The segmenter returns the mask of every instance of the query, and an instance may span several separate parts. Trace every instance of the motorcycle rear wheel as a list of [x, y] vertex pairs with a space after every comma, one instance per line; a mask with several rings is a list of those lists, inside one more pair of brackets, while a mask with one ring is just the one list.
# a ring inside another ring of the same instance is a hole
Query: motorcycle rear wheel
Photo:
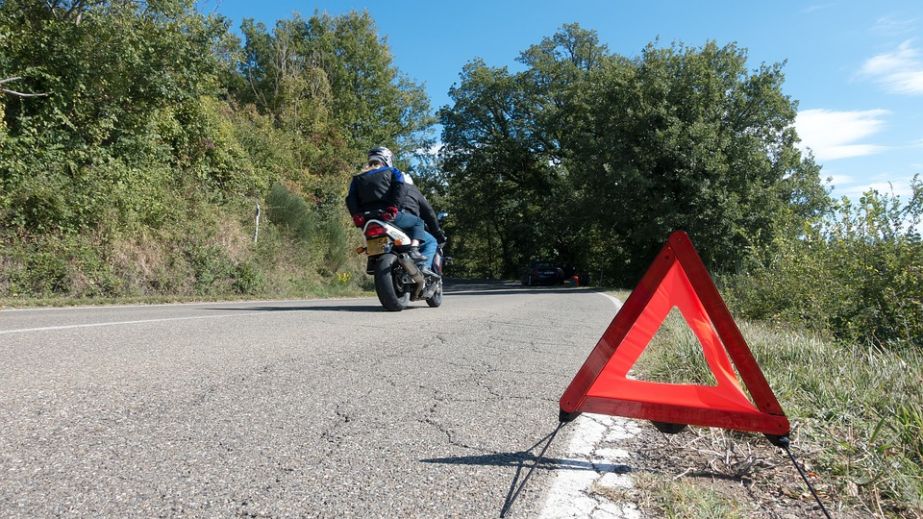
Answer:
[[410, 293], [402, 290], [395, 281], [398, 276], [394, 271], [399, 265], [394, 254], [385, 254], [377, 263], [375, 267], [374, 277], [376, 293], [383, 307], [389, 311], [400, 311], [408, 306], [410, 298]]

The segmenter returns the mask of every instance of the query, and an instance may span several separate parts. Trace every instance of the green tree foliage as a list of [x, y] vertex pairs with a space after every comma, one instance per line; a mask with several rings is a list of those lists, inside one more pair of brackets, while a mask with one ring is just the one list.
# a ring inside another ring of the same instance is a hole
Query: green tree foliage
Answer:
[[[393, 67], [389, 50], [367, 13], [282, 20], [271, 34], [250, 20], [243, 25], [243, 41], [233, 36], [224, 17], [200, 14], [192, 0], [0, 0], [0, 81], [18, 77], [2, 89], [47, 95], [35, 98], [0, 92], [0, 294], [21, 293], [87, 295], [287, 290], [348, 267], [349, 229], [342, 201], [350, 173], [370, 145], [384, 143], [397, 149], [402, 160], [427, 144], [427, 132], [433, 121], [425, 93]], [[302, 240], [285, 220], [268, 222], [258, 246], [249, 238], [254, 202], [268, 196], [271, 216], [273, 200], [299, 198], [310, 221], [311, 241]], [[305, 271], [304, 278], [272, 274], [278, 265]], [[285, 186], [286, 197], [269, 196], [273, 185]]]
[[239, 179], [233, 149], [223, 146], [211, 106], [202, 103], [202, 97], [216, 93], [216, 61], [209, 49], [228, 28], [222, 19], [197, 15], [189, 2], [34, 2], [26, 0], [9, 0], [0, 5], [0, 24], [4, 34], [1, 53], [6, 57], [0, 76], [23, 76], [22, 87], [49, 95], [41, 98], [6, 98], [5, 120], [8, 134], [0, 159], [5, 197], [0, 206], [6, 224], [29, 232], [74, 231], [90, 227], [113, 207], [123, 217], [158, 218], [156, 208], [164, 203], [156, 194], [177, 179], [170, 170], [180, 170], [217, 189], [231, 188]]
[[535, 148], [541, 145], [529, 128], [530, 120], [522, 113], [531, 108], [520, 81], [505, 69], [491, 69], [479, 60], [467, 65], [462, 73], [462, 85], [450, 90], [456, 106], [441, 112], [447, 156], [444, 165], [453, 201], [452, 210], [457, 227], [464, 230], [458, 239], [459, 255], [466, 256], [474, 272], [481, 275], [494, 275], [513, 272], [523, 259], [523, 251], [539, 249], [543, 240], [554, 239], [554, 229], [545, 227], [540, 214], [553, 200], [556, 177], [542, 150]]
[[444, 130], [446, 176], [452, 184], [453, 212], [465, 221], [459, 225], [468, 230], [457, 242], [472, 253], [466, 268], [499, 276], [512, 276], [530, 257], [553, 256], [588, 269], [607, 271], [607, 277], [627, 284], [635, 280], [670, 232], [680, 228], [689, 232], [711, 268], [721, 272], [739, 269], [742, 252], [772, 241], [774, 236], [795, 232], [798, 222], [821, 211], [828, 201], [819, 181], [819, 167], [797, 150], [794, 129], [795, 103], [781, 92], [783, 76], [779, 65], [746, 70], [746, 53], [732, 44], [722, 48], [711, 42], [698, 49], [677, 45], [661, 49], [650, 44], [638, 58], [630, 59], [610, 53], [593, 32], [568, 24], [558, 33], [527, 49], [519, 58], [527, 70], [514, 74], [474, 60], [463, 69], [460, 84], [450, 91], [454, 104], [440, 112]]
[[[322, 251], [327, 271], [346, 262], [347, 238], [342, 197], [355, 164], [364, 160], [366, 151], [377, 145], [389, 145], [406, 166], [413, 152], [429, 145], [429, 130], [435, 119], [429, 114], [429, 101], [422, 88], [406, 79], [393, 65], [389, 50], [377, 33], [372, 19], [365, 13], [350, 13], [340, 17], [316, 15], [307, 20], [297, 17], [279, 21], [271, 32], [262, 24], [246, 19], [242, 26], [244, 41], [239, 66], [240, 80], [232, 84], [231, 92], [238, 102], [255, 108], [246, 117], [240, 137], [251, 156], [259, 157], [257, 163], [274, 171], [270, 178], [289, 181], [284, 185], [275, 185], [269, 200], [270, 214], [282, 218], [292, 235]], [[291, 216], [292, 197], [306, 197], [311, 203], [308, 212], [296, 218]], [[305, 233], [309, 228], [312, 235], [327, 241], [307, 240]]]
[[[305, 21], [299, 17], [278, 22], [271, 34], [263, 24], [246, 20], [241, 28], [245, 36], [244, 57], [241, 68], [245, 83], [239, 87], [239, 98], [255, 103], [263, 113], [271, 114], [284, 125], [302, 131], [319, 143], [348, 148], [353, 154], [340, 159], [361, 160], [364, 151], [378, 145], [388, 145], [399, 155], [405, 155], [427, 145], [428, 130], [434, 121], [429, 114], [429, 101], [422, 88], [401, 75], [393, 65], [389, 50], [376, 33], [373, 21], [367, 13], [350, 13], [339, 18], [320, 13]], [[317, 132], [318, 126], [335, 129], [328, 135]]]
[[923, 221], [923, 182], [916, 178], [912, 184], [912, 194], [906, 202], [897, 196], [869, 190], [856, 203], [844, 197], [836, 203], [829, 215], [810, 226], [796, 239], [781, 239], [767, 249], [763, 259], [727, 280], [734, 306], [745, 315], [760, 319], [798, 322], [822, 331], [831, 331], [839, 337], [850, 341], [880, 345], [912, 344], [923, 348], [923, 239], [920, 232]]

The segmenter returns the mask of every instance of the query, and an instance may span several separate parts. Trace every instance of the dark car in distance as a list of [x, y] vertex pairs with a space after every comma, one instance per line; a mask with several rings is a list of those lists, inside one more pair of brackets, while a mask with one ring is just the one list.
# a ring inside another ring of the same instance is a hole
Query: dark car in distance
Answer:
[[564, 272], [563, 268], [547, 261], [532, 261], [521, 277], [522, 286], [549, 285], [555, 285], [563, 283], [564, 279]]

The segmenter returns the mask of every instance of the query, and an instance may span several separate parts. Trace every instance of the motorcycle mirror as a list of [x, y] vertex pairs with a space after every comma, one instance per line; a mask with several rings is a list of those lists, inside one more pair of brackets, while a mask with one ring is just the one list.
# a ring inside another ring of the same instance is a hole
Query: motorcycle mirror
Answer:
[[448, 216], [449, 216], [447, 212], [439, 212], [437, 215], [437, 220], [440, 224], [445, 221]]

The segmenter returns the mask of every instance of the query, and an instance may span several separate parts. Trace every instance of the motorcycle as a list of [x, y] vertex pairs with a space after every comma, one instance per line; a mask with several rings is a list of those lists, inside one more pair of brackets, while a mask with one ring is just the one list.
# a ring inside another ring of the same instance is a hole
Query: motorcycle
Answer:
[[419, 267], [410, 257], [411, 239], [403, 230], [381, 218], [381, 211], [364, 212], [365, 222], [363, 230], [367, 245], [356, 250], [358, 254], [368, 254], [368, 259], [366, 273], [374, 276], [375, 291], [383, 307], [390, 311], [402, 311], [411, 301], [425, 300], [429, 307], [439, 307], [442, 303], [443, 292], [442, 277], [444, 258], [441, 243], [437, 248], [436, 256], [433, 265], [433, 271]]

